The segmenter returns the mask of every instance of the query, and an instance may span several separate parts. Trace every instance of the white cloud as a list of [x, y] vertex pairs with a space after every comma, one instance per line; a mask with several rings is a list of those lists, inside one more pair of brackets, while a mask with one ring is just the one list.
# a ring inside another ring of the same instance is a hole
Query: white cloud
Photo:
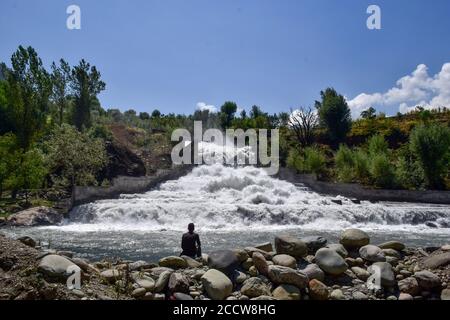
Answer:
[[421, 64], [410, 74], [399, 79], [394, 87], [383, 93], [374, 93], [370, 94], [362, 93], [357, 96], [348, 102], [354, 117], [359, 117], [361, 112], [371, 106], [375, 108], [380, 107], [390, 110], [404, 112], [412, 110], [419, 105], [427, 109], [431, 109], [441, 107], [450, 107], [450, 63], [445, 63], [442, 67], [441, 71], [433, 76], [428, 75], [428, 68], [425, 64]]
[[204, 102], [198, 102], [195, 109], [203, 111], [205, 110], [209, 110], [209, 112], [213, 113], [217, 112], [217, 110], [216, 106], [212, 105], [209, 105]]

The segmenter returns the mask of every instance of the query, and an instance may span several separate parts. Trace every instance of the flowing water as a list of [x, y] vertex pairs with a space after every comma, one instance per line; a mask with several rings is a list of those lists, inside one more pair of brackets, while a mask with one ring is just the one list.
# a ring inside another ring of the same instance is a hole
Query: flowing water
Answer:
[[332, 198], [315, 193], [302, 186], [276, 179], [266, 174], [263, 169], [252, 167], [231, 167], [220, 164], [197, 166], [192, 172], [176, 180], [164, 182], [158, 189], [141, 194], [125, 194], [114, 200], [101, 200], [74, 208], [69, 219], [59, 226], [7, 229], [1, 230], [14, 236], [29, 235], [55, 248], [73, 251], [88, 258], [96, 259], [113, 256], [136, 260], [140, 259], [152, 261], [166, 255], [179, 254], [180, 239], [189, 222], [194, 222], [202, 238], [204, 252], [222, 248], [244, 247], [273, 240], [275, 234], [286, 233], [298, 236], [321, 235], [332, 241], [336, 241], [340, 232], [345, 228], [356, 227], [367, 231], [371, 236], [373, 243], [395, 239], [400, 240], [411, 246], [435, 246], [450, 243], [450, 206], [428, 205], [405, 203], [377, 203], [363, 202], [356, 204], [343, 197], [336, 197], [342, 201], [342, 205], [334, 203]]

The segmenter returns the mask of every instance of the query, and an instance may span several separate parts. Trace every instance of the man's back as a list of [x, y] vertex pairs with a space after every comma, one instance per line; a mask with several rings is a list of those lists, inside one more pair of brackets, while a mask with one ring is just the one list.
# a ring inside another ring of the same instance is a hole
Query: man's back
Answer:
[[[187, 256], [194, 257], [199, 254], [198, 249], [199, 248], [200, 248], [200, 242], [198, 234], [194, 232], [188, 232], [182, 235], [182, 242], [181, 246], [183, 251], [182, 254]], [[198, 247], [197, 249], [196, 243]]]

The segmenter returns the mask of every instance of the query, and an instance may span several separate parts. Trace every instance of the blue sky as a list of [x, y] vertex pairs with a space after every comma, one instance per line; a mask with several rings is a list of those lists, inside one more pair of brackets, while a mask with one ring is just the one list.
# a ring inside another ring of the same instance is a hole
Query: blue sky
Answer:
[[[345, 0], [188, 0], [70, 0], [2, 0], [0, 10], [0, 60], [9, 63], [11, 54], [20, 44], [34, 46], [47, 65], [62, 57], [74, 64], [84, 58], [98, 67], [108, 88], [100, 96], [103, 107], [149, 111], [158, 108], [163, 112], [191, 113], [200, 102], [219, 107], [225, 100], [233, 100], [242, 108], [249, 109], [255, 103], [270, 112], [287, 111], [291, 108], [312, 105], [322, 89], [332, 86], [347, 97], [355, 115], [370, 104], [390, 114], [395, 114], [400, 108], [405, 111], [419, 103], [431, 107], [440, 104], [450, 104], [450, 63], [450, 18], [450, 1], [446, 0], [373, 0], [369, 1]], [[66, 26], [66, 7], [75, 3], [81, 7], [82, 30], [68, 30]], [[371, 4], [380, 5], [382, 15], [382, 30], [368, 30], [366, 26], [367, 8]]]

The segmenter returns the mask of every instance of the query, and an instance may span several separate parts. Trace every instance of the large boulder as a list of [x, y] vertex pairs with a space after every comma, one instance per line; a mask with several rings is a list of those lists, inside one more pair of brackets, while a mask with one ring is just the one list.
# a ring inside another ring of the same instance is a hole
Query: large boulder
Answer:
[[186, 268], [188, 265], [186, 261], [186, 260], [181, 257], [175, 256], [167, 256], [169, 257], [165, 257], [159, 260], [159, 265], [162, 267], [172, 268], [175, 269], [182, 268]]
[[12, 226], [33, 226], [52, 225], [57, 224], [61, 222], [63, 217], [61, 213], [60, 213], [54, 209], [42, 206], [32, 208], [10, 215], [5, 223]]
[[17, 239], [17, 240], [30, 247], [35, 247], [36, 245], [36, 244], [35, 240], [28, 236], [24, 236]]
[[254, 265], [260, 274], [267, 275], [268, 273], [268, 264], [266, 260], [262, 254], [258, 252], [254, 252], [252, 258], [253, 265]]
[[275, 265], [279, 265], [287, 267], [294, 268], [294, 270], [297, 266], [297, 262], [295, 258], [289, 255], [284, 254], [280, 254], [275, 256], [274, 256], [272, 260]]
[[231, 250], [219, 250], [213, 252], [209, 254], [208, 260], [208, 264], [209, 268], [218, 270], [224, 273], [229, 275], [233, 274], [234, 270], [239, 267], [239, 262], [235, 253]]
[[208, 295], [208, 296], [214, 300], [223, 300], [231, 294], [233, 289], [233, 285], [231, 281], [225, 274], [218, 270], [214, 269], [209, 269], [201, 278], [202, 284]]
[[281, 284], [273, 290], [272, 295], [275, 299], [280, 300], [300, 300], [301, 296], [301, 293], [299, 288], [295, 286], [287, 284]]
[[248, 254], [250, 257], [254, 254], [252, 253], [258, 252], [262, 254], [267, 260], [271, 260], [274, 255], [274, 252], [269, 252], [253, 247], [247, 247], [243, 249], [248, 253]]
[[178, 292], [185, 293], [189, 293], [189, 280], [184, 274], [176, 272], [177, 273], [172, 273], [169, 278], [168, 287], [168, 288], [171, 293]]
[[368, 278], [368, 282], [372, 283], [371, 280], [375, 284], [384, 287], [392, 287], [396, 285], [395, 275], [392, 268], [391, 264], [384, 262], [376, 262], [369, 266], [367, 270], [373, 277]]
[[348, 267], [344, 259], [335, 251], [331, 249], [326, 248], [322, 248], [317, 251], [315, 257], [315, 261], [318, 266], [326, 273], [333, 275], [341, 275], [346, 271]]
[[251, 298], [261, 296], [270, 296], [270, 289], [268, 285], [260, 278], [256, 277], [253, 277], [246, 280], [245, 281], [240, 291], [241, 291], [242, 294], [247, 296]]
[[287, 267], [275, 265], [270, 265], [268, 275], [269, 279], [276, 284], [290, 284], [302, 289], [306, 287], [309, 280], [306, 274], [297, 270]]
[[239, 263], [243, 263], [244, 262], [251, 257], [249, 255], [244, 249], [234, 249], [231, 251], [233, 251], [237, 258]]
[[47, 277], [56, 280], [65, 280], [76, 270], [82, 270], [78, 266], [68, 259], [64, 257], [58, 255], [50, 254], [52, 255], [47, 255], [43, 257], [39, 263], [38, 267], [38, 271]]
[[370, 242], [370, 238], [367, 233], [361, 230], [357, 229], [347, 229], [342, 233], [340, 238], [340, 242], [345, 248], [350, 249], [358, 249], [363, 246], [368, 245]]
[[325, 275], [322, 269], [316, 264], [308, 264], [305, 268], [301, 270], [302, 272], [308, 276], [309, 280], [316, 279], [320, 281], [323, 281], [325, 277]]
[[439, 277], [435, 274], [429, 271], [425, 270], [414, 273], [414, 276], [416, 279], [420, 287], [421, 288], [425, 290], [431, 290], [442, 287], [441, 286], [441, 281]]
[[361, 257], [362, 258], [367, 261], [372, 262], [382, 262], [386, 261], [385, 253], [382, 250], [382, 249], [376, 246], [372, 245], [365, 245], [359, 249], [359, 253]]
[[326, 246], [328, 240], [323, 237], [319, 236], [307, 236], [309, 237], [305, 237], [301, 238], [301, 242], [302, 241], [306, 244], [308, 251], [309, 254], [315, 254], [316, 251]]
[[285, 254], [290, 255], [297, 259], [301, 258], [306, 256], [308, 252], [308, 248], [304, 242], [294, 237], [286, 235], [282, 235], [275, 237], [275, 246], [277, 254]]

